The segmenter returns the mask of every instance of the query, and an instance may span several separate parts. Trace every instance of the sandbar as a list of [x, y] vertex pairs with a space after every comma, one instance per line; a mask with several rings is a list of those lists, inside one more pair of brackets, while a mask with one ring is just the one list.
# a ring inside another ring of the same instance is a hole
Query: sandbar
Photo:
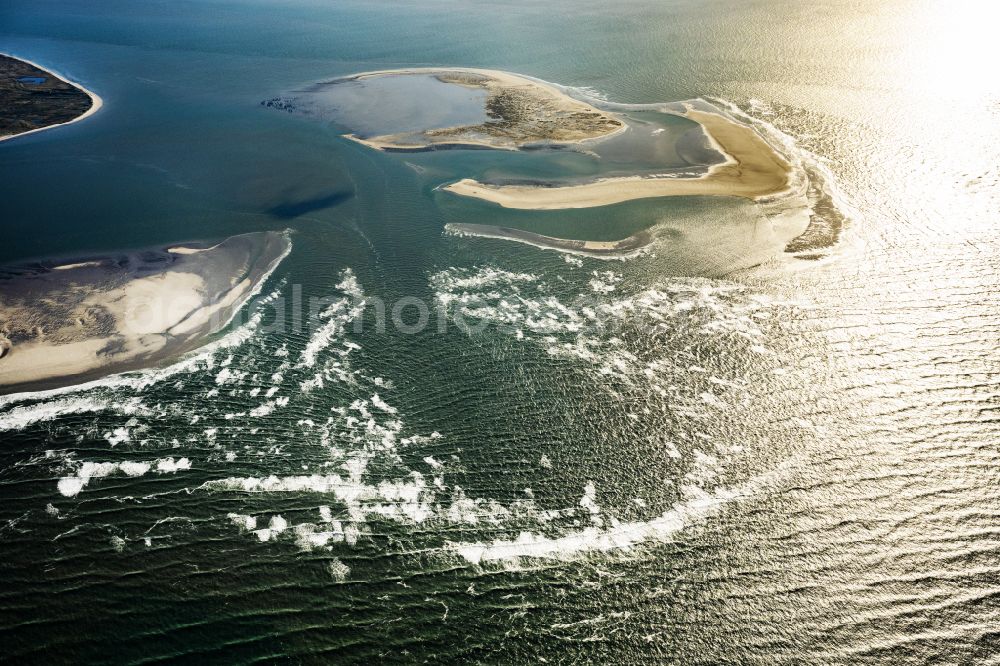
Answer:
[[454, 194], [482, 199], [507, 208], [540, 210], [551, 209], [583, 208], [608, 205], [641, 198], [703, 195], [740, 197], [757, 200], [777, 195], [790, 189], [791, 165], [752, 128], [718, 114], [694, 109], [687, 105], [682, 115], [700, 124], [712, 142], [727, 158], [724, 163], [711, 166], [706, 173], [697, 177], [628, 177], [596, 180], [592, 182], [565, 186], [491, 185], [471, 179], [464, 179], [442, 188]]
[[53, 388], [85, 382], [112, 373], [149, 367], [200, 346], [206, 337], [226, 327], [239, 309], [255, 294], [292, 247], [286, 232], [258, 232], [231, 237], [195, 253], [181, 254], [160, 247], [71, 262], [43, 260], [0, 269], [0, 394]]
[[618, 259], [636, 255], [652, 242], [652, 234], [646, 230], [620, 240], [610, 241], [575, 240], [548, 236], [524, 230], [501, 226], [459, 223], [450, 223], [445, 226], [445, 232], [459, 236], [468, 236], [499, 239], [518, 242], [545, 249], [550, 249], [597, 258]]

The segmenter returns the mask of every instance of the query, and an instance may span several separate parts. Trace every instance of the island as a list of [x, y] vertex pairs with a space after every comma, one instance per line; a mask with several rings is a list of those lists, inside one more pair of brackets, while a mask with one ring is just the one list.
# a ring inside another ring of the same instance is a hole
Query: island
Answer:
[[29, 61], [5, 54], [0, 55], [0, 141], [82, 120], [100, 109], [102, 102], [99, 96]]
[[[435, 127], [366, 136], [348, 132], [345, 137], [375, 149], [391, 152], [463, 147], [514, 150], [604, 142], [631, 128], [626, 115], [602, 109], [573, 97], [553, 85], [524, 76], [495, 70], [460, 68], [413, 68], [367, 72], [321, 84], [320, 90], [331, 85], [391, 78], [399, 81], [404, 77], [431, 77], [438, 82], [484, 90], [485, 117], [482, 122], [444, 127]], [[788, 191], [792, 166], [757, 131], [722, 114], [697, 108], [686, 102], [677, 111], [665, 106], [662, 111], [694, 121], [723, 160], [696, 176], [664, 174], [596, 178], [588, 182], [560, 185], [548, 183], [505, 185], [485, 183], [466, 178], [442, 188], [454, 194], [482, 199], [508, 208], [553, 209], [593, 207], [650, 197], [706, 195], [762, 199]]]
[[610, 114], [582, 101], [573, 98], [544, 82], [501, 71], [465, 68], [450, 69], [413, 68], [362, 73], [333, 82], [362, 81], [380, 77], [429, 76], [441, 82], [485, 91], [485, 119], [481, 123], [387, 134], [365, 138], [352, 133], [344, 136], [374, 148], [386, 151], [418, 151], [446, 147], [459, 147], [516, 150], [536, 143], [573, 143], [608, 137], [624, 130], [625, 124]]
[[[299, 112], [333, 124], [345, 138], [379, 151], [412, 153], [450, 149], [514, 151], [536, 155], [534, 165], [521, 158], [499, 160], [478, 178], [467, 177], [440, 184], [434, 190], [513, 209], [556, 210], [598, 207], [656, 197], [689, 196], [737, 197], [757, 202], [774, 201], [803, 192], [805, 178], [757, 129], [704, 100], [650, 104], [615, 104], [524, 75], [488, 69], [449, 67], [384, 70], [361, 73], [313, 84], [290, 95], [263, 101], [264, 106], [290, 112]], [[449, 223], [446, 233], [506, 239], [559, 250], [604, 257], [630, 255], [653, 241], [652, 233], [640, 233], [614, 242], [561, 239], [504, 226], [464, 223]], [[484, 165], [483, 160], [457, 163]]]
[[167, 247], [57, 260], [42, 260], [0, 268], [0, 394], [52, 388], [89, 381], [111, 373], [149, 367], [202, 345], [206, 337], [226, 327], [237, 312], [258, 290], [292, 248], [287, 232], [256, 232], [228, 238], [216, 243], [178, 243]]

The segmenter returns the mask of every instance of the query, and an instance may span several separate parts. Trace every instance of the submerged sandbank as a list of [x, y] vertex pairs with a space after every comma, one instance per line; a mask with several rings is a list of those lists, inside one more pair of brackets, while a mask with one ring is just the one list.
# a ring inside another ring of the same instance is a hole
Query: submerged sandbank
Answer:
[[96, 113], [103, 105], [102, 99], [95, 93], [31, 61], [6, 54], [0, 53], [0, 109], [4, 109], [0, 121], [0, 141], [6, 140], [80, 121]]
[[107, 374], [151, 366], [199, 346], [205, 337], [222, 329], [259, 288], [291, 248], [287, 233], [260, 232], [235, 236], [193, 253], [182, 254], [166, 249], [153, 249], [54, 264], [44, 261], [0, 269], [0, 364], [0, 394], [60, 387], [97, 378]]
[[753, 129], [719, 114], [687, 108], [683, 116], [699, 123], [718, 150], [728, 157], [725, 163], [711, 166], [706, 173], [697, 177], [631, 177], [597, 180], [589, 183], [554, 187], [538, 185], [490, 185], [466, 178], [443, 188], [455, 194], [482, 199], [508, 208], [527, 209], [562, 209], [600, 206], [649, 197], [707, 195], [743, 197], [750, 199], [759, 199], [785, 192], [790, 186], [791, 165]]

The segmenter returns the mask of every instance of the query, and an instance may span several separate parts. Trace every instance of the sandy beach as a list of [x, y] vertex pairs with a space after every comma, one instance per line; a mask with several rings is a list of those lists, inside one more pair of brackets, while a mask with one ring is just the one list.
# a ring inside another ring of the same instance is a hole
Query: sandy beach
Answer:
[[103, 100], [98, 94], [48, 68], [42, 66], [30, 60], [17, 56], [0, 52], [0, 56], [25, 63], [87, 95], [91, 101], [90, 107], [81, 114], [67, 121], [56, 123], [17, 133], [0, 135], [0, 142], [74, 123], [81, 121], [91, 116], [101, 109], [103, 105]]
[[85, 381], [115, 372], [147, 367], [199, 346], [205, 337], [224, 328], [240, 308], [255, 293], [290, 250], [288, 235], [275, 232], [260, 232], [231, 237], [209, 248], [179, 246], [197, 252], [179, 253], [171, 249], [154, 249], [46, 268], [40, 262], [0, 270], [0, 383], [0, 394], [56, 387]]
[[597, 180], [591, 183], [561, 187], [531, 186], [497, 186], [485, 184], [472, 179], [464, 179], [442, 188], [455, 194], [482, 199], [508, 208], [527, 209], [560, 209], [602, 206], [641, 198], [698, 195], [733, 196], [755, 199], [776, 195], [788, 189], [791, 166], [754, 129], [717, 114], [689, 108], [682, 115], [701, 124], [714, 146], [728, 158], [726, 162], [711, 167], [704, 175], [695, 178], [633, 177]]

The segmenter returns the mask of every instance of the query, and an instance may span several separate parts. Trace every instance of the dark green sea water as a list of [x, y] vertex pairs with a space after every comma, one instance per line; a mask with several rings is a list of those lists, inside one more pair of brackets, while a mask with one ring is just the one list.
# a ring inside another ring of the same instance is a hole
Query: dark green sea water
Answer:
[[[290, 228], [293, 251], [238, 320], [198, 353], [178, 363], [55, 393], [0, 398], [0, 656], [13, 662], [369, 663], [375, 660], [465, 663], [995, 663], [1000, 646], [998, 431], [1000, 221], [1000, 83], [991, 68], [989, 5], [915, 2], [505, 2], [63, 2], [8, 0], [0, 5], [0, 48], [58, 71], [101, 95], [106, 107], [82, 122], [0, 144], [0, 262], [100, 252]], [[537, 168], [529, 155], [468, 151], [388, 156], [344, 140], [329, 126], [259, 104], [319, 80], [375, 69], [439, 65], [504, 69], [571, 86], [611, 102], [645, 104], [703, 97], [760, 126], [808, 170], [814, 218], [807, 237], [783, 251], [797, 225], [780, 206], [701, 198], [654, 200], [563, 213], [504, 210], [436, 190], [455, 177], [558, 169], [558, 155]], [[601, 261], [502, 241], [446, 235], [448, 222], [507, 225], [555, 236], [612, 240], [650, 227], [656, 239], [649, 253], [624, 261]], [[407, 304], [404, 324], [414, 323], [419, 300], [429, 307], [428, 327], [378, 326], [376, 303]], [[317, 316], [297, 327], [288, 313], [313, 296], [327, 299]]]

